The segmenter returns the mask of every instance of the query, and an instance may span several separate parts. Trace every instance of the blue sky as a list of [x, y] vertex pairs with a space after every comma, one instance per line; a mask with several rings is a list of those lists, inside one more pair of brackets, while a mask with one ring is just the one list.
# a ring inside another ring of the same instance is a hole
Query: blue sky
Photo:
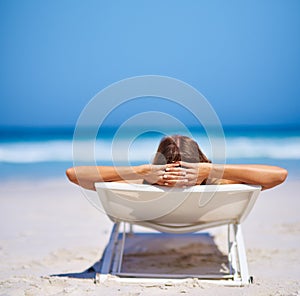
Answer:
[[[205, 96], [213, 107], [224, 125], [300, 125], [300, 16], [300, 0], [266, 1], [212, 1], [136, 1], [28, 0], [24, 1], [8, 0], [0, 0], [0, 126], [73, 126], [83, 108], [93, 96], [105, 87], [119, 80], [134, 76], [151, 74], [169, 76], [179, 79], [193, 86]], [[135, 112], [140, 113], [137, 105]]]

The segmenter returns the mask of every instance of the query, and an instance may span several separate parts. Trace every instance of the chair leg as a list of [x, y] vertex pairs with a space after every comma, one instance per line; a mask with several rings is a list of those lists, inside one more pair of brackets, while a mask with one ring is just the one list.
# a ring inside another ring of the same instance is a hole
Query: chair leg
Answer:
[[235, 281], [237, 281], [239, 278], [239, 274], [238, 272], [239, 268], [237, 264], [238, 263], [237, 254], [236, 244], [235, 235], [233, 230], [233, 226], [232, 224], [228, 224], [228, 258], [229, 264], [230, 274], [233, 275]]
[[228, 246], [229, 250], [228, 252], [228, 256], [230, 267], [230, 274], [233, 274], [234, 278], [234, 281], [241, 282], [242, 286], [248, 284], [250, 279], [248, 269], [247, 260], [244, 242], [242, 233], [241, 224], [232, 224], [228, 226]]
[[[100, 282], [104, 282], [109, 278], [109, 274], [124, 277], [125, 275], [124, 281], [130, 281], [128, 278], [134, 277], [143, 278], [147, 281], [151, 278], [156, 278], [158, 274], [126, 273], [122, 273], [121, 269], [123, 261], [123, 256], [126, 237], [127, 232], [126, 223], [122, 222], [124, 227], [122, 237], [120, 240], [120, 229], [121, 221], [114, 224], [109, 241], [104, 254], [102, 264], [100, 271], [96, 276], [96, 281]], [[239, 225], [230, 224], [228, 227], [228, 247], [229, 249], [228, 256], [230, 267], [230, 272], [231, 276], [227, 277], [223, 277], [223, 279], [233, 279], [233, 281], [229, 281], [230, 285], [236, 285], [241, 286], [249, 284], [250, 280], [248, 272], [247, 260], [246, 255], [242, 233], [241, 226]], [[185, 275], [161, 274], [162, 279], [175, 277], [178, 280], [192, 275]], [[215, 275], [211, 276], [206, 274], [204, 275], [193, 275], [193, 277], [202, 278], [207, 280], [216, 278]]]
[[134, 232], [133, 231], [133, 224], [131, 223], [129, 223], [129, 235], [132, 236], [133, 236]]
[[111, 270], [112, 261], [114, 256], [116, 246], [118, 238], [120, 223], [121, 222], [118, 222], [114, 224], [111, 234], [110, 239], [105, 252], [103, 262], [100, 273], [103, 274], [109, 274]]
[[239, 270], [241, 278], [242, 284], [249, 284], [249, 275], [248, 268], [247, 259], [244, 242], [242, 232], [241, 226], [240, 224], [236, 224], [235, 226], [234, 224], [234, 233], [236, 242], [237, 254], [238, 258]]
[[125, 245], [126, 233], [126, 224], [127, 223], [123, 222], [123, 227], [122, 240], [120, 253], [118, 265], [118, 273], [122, 272], [121, 271], [123, 259], [124, 249]]

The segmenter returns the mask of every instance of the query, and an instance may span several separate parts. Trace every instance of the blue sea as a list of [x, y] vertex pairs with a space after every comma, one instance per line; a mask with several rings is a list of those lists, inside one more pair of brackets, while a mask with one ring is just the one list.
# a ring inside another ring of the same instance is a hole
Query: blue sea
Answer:
[[[73, 165], [74, 161], [73, 156], [73, 128], [60, 127], [52, 128], [25, 128], [8, 127], [0, 129], [0, 176], [2, 181], [10, 180], [33, 179], [65, 177], [65, 170]], [[289, 170], [289, 178], [300, 178], [300, 127], [277, 127], [224, 127], [224, 131], [226, 147], [226, 163], [257, 163], [281, 166]], [[162, 135], [155, 132], [150, 132], [137, 136], [130, 130], [116, 140], [116, 128], [105, 128], [96, 140], [94, 157], [98, 165], [127, 164], [135, 165], [151, 162]], [[192, 135], [199, 144], [204, 152], [211, 158], [211, 153], [210, 141], [202, 131], [191, 128]], [[82, 159], [78, 159], [77, 154], [75, 162], [85, 164], [87, 158], [85, 146], [90, 144], [90, 139], [82, 139], [80, 143], [82, 150]], [[181, 133], [174, 130], [169, 133]]]

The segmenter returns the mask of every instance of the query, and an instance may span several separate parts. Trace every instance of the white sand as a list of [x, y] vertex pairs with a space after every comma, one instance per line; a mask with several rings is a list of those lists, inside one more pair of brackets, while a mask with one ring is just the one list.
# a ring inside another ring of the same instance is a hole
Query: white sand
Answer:
[[[71, 184], [66, 180], [45, 180], [16, 183], [10, 182], [1, 183], [0, 194], [0, 295], [145, 295], [173, 295], [180, 294], [197, 295], [201, 294], [210, 295], [300, 295], [300, 217], [299, 213], [300, 205], [300, 180], [288, 181], [284, 184], [276, 188], [262, 193], [252, 212], [243, 225], [244, 236], [247, 252], [250, 272], [255, 278], [254, 284], [246, 287], [225, 287], [206, 284], [192, 279], [183, 284], [133, 285], [127, 285], [110, 282], [105, 284], [95, 283], [92, 278], [82, 279], [65, 277], [51, 276], [52, 274], [81, 273], [95, 263], [100, 258], [108, 240], [112, 224], [104, 214], [100, 212], [87, 201], [79, 188]], [[219, 232], [216, 237], [216, 241], [220, 240], [223, 234]], [[190, 244], [189, 249], [185, 251], [193, 251], [194, 244]]]

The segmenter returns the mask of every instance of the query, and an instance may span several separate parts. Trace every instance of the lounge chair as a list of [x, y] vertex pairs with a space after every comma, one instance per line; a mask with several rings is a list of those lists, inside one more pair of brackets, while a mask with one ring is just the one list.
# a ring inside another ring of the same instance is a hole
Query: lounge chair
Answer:
[[[243, 239], [241, 225], [251, 210], [261, 190], [261, 186], [239, 184], [194, 186], [183, 189], [149, 185], [112, 182], [95, 183], [97, 192], [105, 212], [114, 223], [109, 242], [102, 258], [102, 263], [99, 272], [101, 281], [106, 280], [108, 275], [114, 275], [116, 279], [123, 281], [154, 281], [170, 279], [177, 280], [189, 278], [195, 278], [216, 281], [223, 284], [236, 285], [246, 285], [253, 279], [249, 276], [245, 249]], [[164, 233], [172, 233], [178, 236], [185, 233], [192, 233], [215, 227], [228, 225], [228, 272], [224, 274], [158, 274], [122, 272], [122, 265], [126, 235], [134, 233], [132, 227], [136, 225], [146, 227]], [[122, 223], [124, 227], [123, 233], [119, 231]]]

